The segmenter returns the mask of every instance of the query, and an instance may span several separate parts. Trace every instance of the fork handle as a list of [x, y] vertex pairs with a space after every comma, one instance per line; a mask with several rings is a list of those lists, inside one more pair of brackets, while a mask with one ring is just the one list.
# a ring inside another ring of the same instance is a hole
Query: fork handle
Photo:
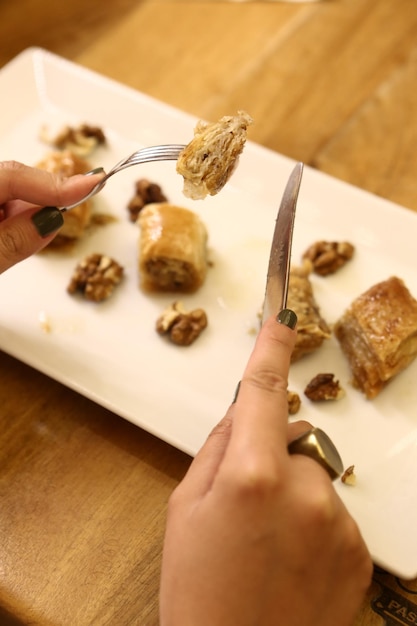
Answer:
[[[108, 179], [114, 172], [112, 170], [106, 174], [99, 183], [97, 183], [89, 193], [80, 200], [72, 204], [65, 207], [59, 207], [59, 209], [62, 213], [75, 207], [85, 202], [101, 190], [104, 186]], [[97, 167], [84, 174], [85, 176], [89, 176], [104, 172], [104, 169], [101, 167]]]

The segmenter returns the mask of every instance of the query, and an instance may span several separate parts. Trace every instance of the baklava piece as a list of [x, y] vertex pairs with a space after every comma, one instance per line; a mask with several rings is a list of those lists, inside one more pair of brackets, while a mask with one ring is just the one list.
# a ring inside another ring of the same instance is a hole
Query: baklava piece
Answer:
[[87, 257], [76, 266], [67, 289], [70, 294], [80, 293], [85, 299], [96, 302], [100, 302], [109, 298], [113, 293], [117, 285], [121, 282], [124, 273], [124, 269], [118, 262], [106, 255], [94, 253]]
[[390, 380], [406, 368], [417, 356], [417, 303], [401, 279], [394, 276], [384, 281], [376, 284], [355, 299], [347, 310], [335, 325], [334, 332], [349, 363], [352, 376], [352, 384], [366, 395], [368, 399], [375, 398], [384, 388]]
[[183, 192], [185, 196], [195, 200], [204, 198], [208, 195], [216, 195], [224, 186], [231, 176], [236, 166], [238, 158], [243, 150], [247, 137], [247, 128], [253, 121], [249, 115], [241, 110], [234, 116], [224, 116], [219, 121], [212, 123], [199, 121], [194, 132], [194, 137], [179, 156], [176, 167], [177, 172], [184, 177]]
[[301, 267], [292, 267], [290, 273], [287, 304], [288, 308], [292, 309], [296, 314], [298, 319], [296, 344], [292, 356], [293, 362], [299, 359], [303, 356], [316, 350], [331, 336], [331, 331], [327, 323], [321, 315], [319, 307], [315, 299], [311, 282], [309, 276], [311, 269], [311, 264], [308, 263]]
[[204, 283], [207, 271], [207, 230], [198, 216], [190, 210], [167, 203], [154, 203], [146, 206], [139, 214], [138, 223], [140, 228], [139, 249], [139, 271], [141, 286], [146, 291], [185, 292], [194, 292]]
[[[59, 233], [52, 243], [54, 248], [64, 245], [70, 241], [74, 241], [80, 238], [84, 233], [90, 222], [92, 209], [92, 200], [89, 199], [69, 211], [63, 212], [64, 223]], [[38, 168], [57, 174], [64, 178], [72, 176], [76, 174], [84, 174], [91, 170], [91, 165], [84, 159], [67, 150], [60, 152], [53, 152], [49, 154], [41, 161], [37, 165]]]

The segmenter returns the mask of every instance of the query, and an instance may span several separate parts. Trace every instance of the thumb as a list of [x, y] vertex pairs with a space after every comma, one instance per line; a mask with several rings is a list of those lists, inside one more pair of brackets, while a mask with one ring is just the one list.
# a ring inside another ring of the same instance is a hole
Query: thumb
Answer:
[[210, 489], [214, 481], [228, 445], [230, 438], [232, 427], [232, 421], [234, 405], [232, 405], [223, 419], [213, 428], [206, 441], [192, 462], [186, 475], [176, 490], [177, 494], [181, 493], [184, 498], [192, 500], [204, 496]]
[[19, 213], [8, 218], [0, 223], [0, 274], [12, 266], [35, 253], [47, 245], [54, 237], [57, 232], [64, 222], [62, 214], [56, 207], [44, 207], [41, 209], [33, 208]]

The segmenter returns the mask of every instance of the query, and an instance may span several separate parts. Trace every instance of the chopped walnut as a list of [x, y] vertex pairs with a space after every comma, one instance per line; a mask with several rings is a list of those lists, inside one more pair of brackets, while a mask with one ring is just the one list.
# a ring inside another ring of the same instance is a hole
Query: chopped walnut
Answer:
[[145, 205], [153, 203], [166, 202], [167, 198], [163, 193], [160, 186], [155, 183], [153, 183], [146, 179], [139, 179], [135, 185], [135, 194], [131, 199], [127, 207], [130, 215], [130, 219], [133, 223], [136, 221], [140, 212]]
[[40, 137], [46, 143], [60, 150], [70, 150], [79, 156], [85, 156], [89, 154], [99, 145], [107, 143], [104, 133], [101, 128], [86, 124], [82, 124], [77, 127], [64, 126], [56, 135], [50, 134], [48, 130], [44, 127], [41, 128]]
[[354, 472], [354, 465], [351, 465], [346, 469], [341, 477], [341, 481], [346, 484], [352, 486], [356, 485], [356, 476]]
[[74, 271], [67, 289], [68, 293], [73, 294], [80, 291], [86, 299], [96, 302], [102, 301], [110, 297], [116, 287], [120, 282], [123, 276], [124, 268], [113, 259], [105, 255], [95, 253], [90, 255], [78, 264]]
[[289, 390], [287, 391], [288, 409], [289, 415], [293, 415], [297, 413], [298, 413], [299, 410], [301, 405], [301, 400], [299, 395], [295, 392]]
[[354, 246], [347, 242], [338, 242], [318, 241], [309, 247], [303, 254], [303, 259], [311, 260], [313, 267], [313, 271], [318, 274], [324, 276], [335, 272], [344, 265], [351, 259], [354, 253]]
[[345, 391], [340, 385], [338, 380], [335, 380], [334, 375], [330, 373], [322, 373], [317, 375], [309, 382], [304, 391], [305, 395], [312, 401], [320, 402], [319, 401], [337, 400], [341, 398], [345, 395]]
[[199, 308], [188, 312], [183, 306], [181, 302], [176, 301], [163, 312], [156, 322], [156, 329], [159, 334], [167, 334], [172, 342], [178, 345], [187, 346], [193, 343], [207, 326], [208, 322], [206, 314], [203, 309]]

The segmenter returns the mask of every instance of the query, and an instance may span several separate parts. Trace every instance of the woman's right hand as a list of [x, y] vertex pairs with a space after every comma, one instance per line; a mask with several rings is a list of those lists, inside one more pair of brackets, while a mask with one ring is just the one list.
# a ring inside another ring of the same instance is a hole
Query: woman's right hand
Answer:
[[278, 323], [272, 318], [262, 327], [240, 385], [237, 398], [192, 463], [187, 474], [170, 499], [163, 560], [161, 587], [161, 626], [351, 626], [371, 580], [372, 562], [357, 526], [337, 494], [327, 472], [310, 457], [288, 454], [287, 443], [311, 426], [305, 423], [288, 424], [287, 379], [296, 332], [291, 330], [295, 316], [286, 310]]

